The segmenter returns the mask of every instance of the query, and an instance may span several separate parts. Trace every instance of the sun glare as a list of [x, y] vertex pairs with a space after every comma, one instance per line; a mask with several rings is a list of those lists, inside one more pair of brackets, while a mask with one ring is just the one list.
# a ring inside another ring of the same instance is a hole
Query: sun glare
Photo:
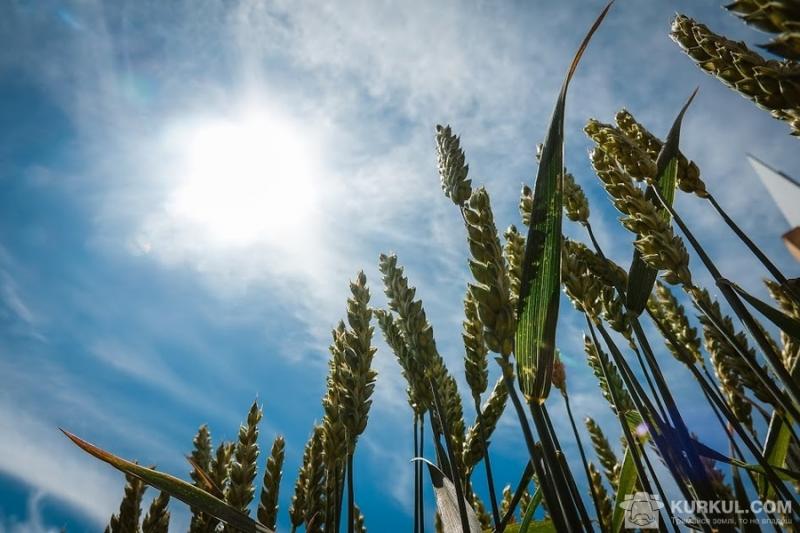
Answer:
[[167, 206], [171, 214], [191, 224], [218, 245], [241, 246], [263, 241], [278, 244], [292, 238], [291, 233], [307, 224], [314, 210], [313, 163], [314, 158], [299, 128], [290, 121], [263, 109], [249, 109], [237, 116], [202, 120], [181, 129], [175, 136], [178, 153], [178, 184]]

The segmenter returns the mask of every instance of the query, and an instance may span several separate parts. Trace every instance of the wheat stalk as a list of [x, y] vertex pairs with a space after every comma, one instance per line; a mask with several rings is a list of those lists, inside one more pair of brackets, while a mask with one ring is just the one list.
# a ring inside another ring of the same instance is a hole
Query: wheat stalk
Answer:
[[240, 426], [237, 443], [235, 447], [229, 473], [230, 482], [226, 488], [225, 501], [235, 508], [249, 515], [249, 504], [253, 500], [255, 492], [254, 482], [256, 475], [256, 463], [259, 453], [259, 448], [257, 443], [258, 435], [258, 425], [262, 417], [262, 411], [255, 401], [249, 410], [246, 423]]
[[303, 498], [303, 518], [307, 533], [322, 533], [325, 529], [327, 518], [325, 514], [325, 470], [323, 446], [323, 431], [321, 426], [316, 426], [308, 448], [308, 460], [305, 467], [305, 482]]
[[683, 349], [679, 349], [670, 342], [666, 343], [672, 353], [679, 361], [688, 366], [698, 363], [703, 364], [703, 358], [700, 350], [701, 342], [697, 334], [697, 330], [690, 325], [688, 318], [683, 307], [668, 288], [659, 282], [656, 287], [655, 296], [648, 301], [648, 308], [653, 312], [653, 316], [657, 317], [660, 327], [668, 328]]
[[626, 174], [638, 181], [654, 180], [656, 176], [656, 167], [655, 160], [633, 140], [626, 135], [620, 130], [611, 125], [602, 123], [594, 119], [590, 119], [583, 130], [596, 144], [598, 148], [604, 152], [606, 156], [617, 163]]
[[583, 189], [576, 182], [572, 174], [567, 172], [563, 175], [564, 212], [571, 221], [579, 223], [583, 225], [587, 224], [590, 213], [588, 201]]

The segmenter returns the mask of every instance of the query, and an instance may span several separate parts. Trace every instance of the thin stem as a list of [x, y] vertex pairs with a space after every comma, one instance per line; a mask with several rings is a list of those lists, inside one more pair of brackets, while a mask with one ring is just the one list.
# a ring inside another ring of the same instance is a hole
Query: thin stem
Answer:
[[[598, 324], [598, 328], [611, 352], [627, 381], [635, 387], [630, 391], [632, 400], [648, 426], [649, 431], [662, 455], [669, 457], [672, 450], [666, 446], [659, 434], [663, 434], [663, 427], [655, 431], [646, 415], [649, 411], [652, 418], [656, 418], [651, 406], [645, 410], [641, 400], [646, 397], [633, 379], [629, 368], [602, 324]], [[653, 493], [639, 455], [641, 449], [637, 440], [632, 436], [627, 420], [618, 407], [620, 401], [613, 387], [609, 387], [613, 407], [623, 431], [625, 439], [632, 456], [642, 488], [646, 491]], [[689, 492], [680, 473], [679, 461], [668, 461], [666, 465], [673, 476], [682, 493], [688, 498]], [[586, 319], [592, 339], [599, 353], [601, 349], [593, 326], [587, 315]], [[600, 365], [606, 382], [610, 383], [607, 366], [608, 362], [601, 360]], [[670, 522], [675, 530], [678, 531], [671, 509], [665, 506], [665, 511]], [[657, 476], [650, 462], [645, 458], [645, 463], [652, 478], [657, 481]], [[663, 493], [659, 483], [658, 490]], [[642, 450], [642, 455], [646, 454]]]
[[[414, 482], [414, 533], [419, 533], [419, 508], [420, 504], [419, 491], [419, 469], [417, 463], [419, 461], [415, 461], [414, 464], [415, 477]], [[419, 446], [418, 444], [419, 440], [418, 431], [419, 419], [416, 412], [414, 412], [413, 431], [413, 443], [414, 449], [413, 454], [414, 458], [418, 458]]]
[[563, 393], [566, 409], [578, 448], [582, 463], [583, 464], [593, 502], [598, 519], [598, 523], [601, 523], [600, 518], [600, 507], [598, 498], [592, 479], [583, 445], [573, 416], [570, 404], [568, 394]]
[[353, 454], [351, 451], [347, 456], [347, 467], [346, 465], [347, 474], [348, 510], [348, 524], [347, 529], [348, 533], [354, 533], [355, 519], [355, 512], [354, 514], [355, 506], [354, 496], [353, 475]]
[[510, 362], [499, 357], [494, 360], [500, 365], [504, 381], [518, 417], [525, 442], [529, 452], [530, 458], [535, 470], [538, 482], [542, 489], [543, 496], [548, 506], [552, 518], [557, 531], [568, 531], [567, 526], [563, 516], [560, 504], [551, 484], [551, 479], [547, 476], [538, 460], [542, 452], [540, 446], [535, 443], [526, 414], [516, 390], [513, 373]]
[[479, 435], [483, 449], [483, 456], [492, 513], [493, 519], [496, 528], [500, 526], [500, 517], [495, 490], [489, 453], [487, 440], [485, 434], [485, 429], [482, 422], [482, 413], [478, 396], [474, 396], [474, 400], [476, 412], [476, 423], [479, 428]]
[[502, 532], [513, 517], [515, 509], [521, 499], [523, 493], [527, 488], [533, 475], [534, 468], [531, 462], [528, 462], [519, 481], [514, 494], [506, 512], [498, 524], [495, 530], [498, 533], [502, 533]]
[[[425, 523], [424, 516], [425, 512], [424, 503], [423, 465], [419, 461], [417, 466], [419, 475], [417, 479], [418, 483], [419, 503], [419, 529], [420, 533], [424, 533], [425, 527]], [[419, 414], [420, 422], [420, 429], [419, 452], [418, 457], [424, 457], [424, 426], [425, 428], [424, 419], [424, 414]]]
[[727, 214], [723, 208], [718, 204], [715, 198], [712, 194], [708, 193], [707, 199], [726, 223], [749, 249], [770, 273], [776, 281], [777, 281], [783, 286], [791, 289], [787, 284], [787, 279], [781, 272], [758, 247], [739, 227]]
[[529, 402], [529, 408], [540, 439], [545, 460], [544, 465], [553, 480], [565, 518], [570, 525], [571, 529], [580, 530], [581, 521], [575, 515], [574, 509], [578, 504], [574, 499], [566, 478], [556, 454], [555, 446], [551, 439], [551, 435], [544, 416], [542, 405], [537, 402]]
[[552, 424], [548, 411], [543, 408], [542, 412], [546, 427], [556, 448], [556, 458], [559, 459], [559, 464], [566, 480], [573, 499], [577, 505], [579, 513], [587, 531], [593, 531], [590, 519], [582, 498], [578, 489], [571, 471], [566, 463], [563, 452]]
[[633, 349], [648, 385], [648, 387], [654, 399], [659, 410], [659, 413], [664, 420], [668, 419], [667, 414], [660, 397], [657, 392], [651, 379], [650, 374], [645, 364], [640, 351], [635, 346]]

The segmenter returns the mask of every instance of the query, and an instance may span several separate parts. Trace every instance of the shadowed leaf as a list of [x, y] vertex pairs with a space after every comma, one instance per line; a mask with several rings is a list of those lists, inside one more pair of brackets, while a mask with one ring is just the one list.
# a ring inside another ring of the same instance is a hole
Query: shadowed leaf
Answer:
[[611, 7], [613, 1], [602, 10], [582, 42], [573, 59], [560, 91], [544, 143], [534, 187], [533, 204], [522, 269], [522, 274], [517, 316], [519, 317], [515, 341], [515, 354], [519, 367], [520, 386], [529, 401], [542, 402], [549, 394], [554, 356], [555, 340], [560, 294], [560, 283], [563, 198], [564, 148], [564, 117], [566, 97], [569, 83], [590, 40]]
[[91, 455], [105, 462], [124, 473], [129, 474], [183, 502], [208, 514], [243, 532], [274, 533], [271, 529], [259, 524], [241, 512], [201, 489], [168, 474], [156, 471], [118, 457], [81, 439], [67, 431], [60, 429], [68, 438], [79, 447]]

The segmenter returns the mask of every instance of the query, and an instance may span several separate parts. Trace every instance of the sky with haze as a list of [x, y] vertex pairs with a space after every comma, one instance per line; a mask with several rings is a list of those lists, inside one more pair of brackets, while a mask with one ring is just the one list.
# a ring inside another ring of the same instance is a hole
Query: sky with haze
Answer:
[[[186, 454], [199, 424], [208, 423], [215, 441], [233, 439], [254, 398], [263, 404], [262, 449], [281, 433], [287, 441], [279, 525], [283, 528], [302, 449], [321, 408], [331, 330], [344, 315], [349, 281], [363, 268], [376, 306], [385, 304], [377, 263], [380, 252], [396, 252], [429, 315], [440, 351], [466, 393], [461, 337], [462, 299], [469, 277], [464, 229], [458, 211], [440, 190], [434, 147], [434, 125], [450, 124], [461, 137], [474, 183], [490, 190], [498, 228], [521, 224], [516, 207], [520, 188], [536, 176], [535, 145], [541, 141], [563, 76], [578, 43], [605, 2], [593, 0], [550, 0], [537, 2], [373, 1], [306, 2], [249, 0], [103, 1], [11, 0], [0, 5], [0, 533], [102, 530], [122, 495], [123, 475], [80, 452], [57, 431], [60, 426], [120, 455], [187, 478]], [[724, 11], [718, 1], [618, 0], [586, 53], [574, 79], [567, 104], [566, 163], [590, 198], [592, 223], [606, 252], [625, 266], [630, 260], [631, 240], [589, 166], [583, 125], [590, 116], [609, 123], [623, 106], [661, 137], [694, 87], [700, 90], [683, 123], [682, 150], [697, 162], [710, 190], [766, 253], [791, 277], [800, 271], [778, 237], [789, 228], [745, 159], [749, 152], [790, 175], [800, 177], [800, 151], [788, 128], [699, 70], [668, 37], [670, 19], [677, 11], [698, 18], [717, 32], [754, 44], [768, 40]], [[376, 331], [378, 380], [368, 428], [356, 452], [356, 494], [370, 531], [408, 531], [412, 511], [411, 418], [398, 365]], [[582, 318], [563, 298], [559, 335], [574, 412], [599, 420], [615, 445], [619, 431], [582, 354]], [[679, 193], [676, 204], [728, 276], [762, 296], [764, 272], [703, 201]], [[690, 428], [709, 444], [722, 446], [722, 437], [688, 373], [660, 346], [659, 355]], [[527, 459], [516, 420], [505, 415], [492, 442], [498, 485], [514, 484]], [[185, 505], [172, 502], [173, 528], [184, 531], [190, 517]], [[549, 400], [556, 428], [569, 432], [560, 397]], [[698, 280], [711, 288], [709, 278], [693, 256]], [[567, 235], [586, 240], [580, 228], [565, 224]], [[574, 445], [567, 444], [567, 455], [579, 473]]]

